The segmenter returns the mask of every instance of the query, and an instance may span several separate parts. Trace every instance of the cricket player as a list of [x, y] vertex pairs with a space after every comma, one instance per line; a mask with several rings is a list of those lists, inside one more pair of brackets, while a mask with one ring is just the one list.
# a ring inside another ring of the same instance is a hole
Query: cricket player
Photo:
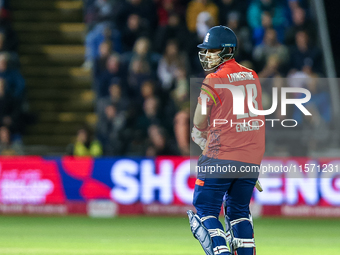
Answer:
[[[239, 64], [235, 61], [234, 56], [237, 46], [237, 38], [232, 30], [224, 26], [215, 26], [208, 31], [202, 44], [197, 45], [201, 50], [199, 57], [204, 70], [213, 72], [207, 75], [203, 83], [194, 116], [194, 127], [192, 133], [192, 139], [200, 146], [203, 151], [198, 161], [198, 169], [210, 166], [218, 166], [236, 170], [237, 173], [243, 174], [236, 178], [235, 172], [219, 173], [198, 170], [193, 201], [197, 214], [188, 211], [190, 226], [195, 238], [199, 241], [207, 255], [226, 254], [251, 255], [255, 254], [255, 245], [252, 218], [250, 214], [249, 205], [258, 176], [258, 172], [247, 173], [242, 170], [260, 166], [265, 149], [265, 135], [264, 116], [258, 115], [250, 110], [248, 106], [250, 102], [253, 109], [262, 110], [262, 92], [258, 77], [254, 71]], [[244, 113], [233, 114], [235, 88], [237, 90], [242, 96], [238, 98], [244, 101]], [[224, 209], [226, 230], [224, 230], [219, 218], [222, 204]], [[229, 89], [220, 85], [231, 85]]]

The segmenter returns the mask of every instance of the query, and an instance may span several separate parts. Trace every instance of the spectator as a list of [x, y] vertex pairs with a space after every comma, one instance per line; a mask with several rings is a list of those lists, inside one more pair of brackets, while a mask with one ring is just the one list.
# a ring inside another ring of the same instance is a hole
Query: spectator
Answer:
[[288, 62], [288, 60], [289, 52], [287, 47], [278, 42], [277, 38], [277, 34], [275, 30], [273, 29], [267, 29], [264, 39], [263, 43], [255, 47], [254, 51], [253, 52], [253, 57], [254, 61], [258, 64], [258, 68], [262, 69], [262, 68], [265, 64], [270, 56], [274, 54], [278, 56], [279, 63], [281, 67], [281, 68], [286, 66]]
[[[304, 105], [307, 109], [313, 116], [306, 116], [302, 114], [301, 110], [294, 106], [293, 113], [293, 117], [299, 124], [302, 128], [304, 133], [308, 138], [301, 142], [307, 145], [308, 149], [311, 150], [316, 151], [329, 146], [330, 138], [329, 126], [330, 126], [332, 119], [332, 114], [330, 94], [323, 84], [319, 78], [315, 73], [310, 73], [305, 81], [305, 83], [303, 86], [311, 92], [311, 99]], [[303, 97], [305, 96], [301, 94], [297, 94], [297, 98]]]
[[296, 71], [305, 71], [309, 73], [313, 72], [321, 74], [323, 73], [322, 68], [322, 57], [320, 49], [316, 46], [313, 46], [309, 41], [309, 37], [306, 31], [300, 31], [296, 33], [295, 39], [296, 45], [291, 49], [290, 60], [291, 60], [290, 67]]
[[158, 26], [161, 27], [165, 26], [168, 24], [169, 18], [170, 13], [173, 13], [175, 10], [175, 1], [173, 0], [162, 0], [158, 5], [157, 11], [158, 19]]
[[174, 119], [174, 131], [177, 144], [180, 151], [181, 155], [185, 156], [186, 155], [190, 155], [190, 119], [189, 108], [187, 105], [187, 107], [177, 113]]
[[137, 100], [137, 102], [139, 97], [140, 99], [140, 88], [144, 81], [152, 79], [151, 71], [150, 70], [150, 66], [147, 61], [146, 61], [139, 57], [134, 57], [131, 61], [129, 68], [129, 74], [127, 79], [128, 85], [129, 95], [132, 101]]
[[187, 26], [190, 32], [194, 33], [197, 29], [196, 24], [197, 26], [197, 19], [200, 13], [203, 12], [207, 12], [211, 15], [212, 19], [211, 27], [218, 24], [218, 13], [219, 13], [217, 5], [215, 5], [212, 1], [208, 0], [192, 0], [188, 5], [186, 15]]
[[10, 127], [11, 132], [18, 133], [21, 131], [21, 126], [22, 122], [20, 118], [21, 116], [21, 105], [17, 103], [11, 95], [6, 92], [6, 81], [2, 78], [0, 78], [0, 126], [6, 125], [9, 129]]
[[109, 96], [102, 98], [98, 101], [97, 107], [98, 113], [100, 116], [100, 112], [104, 114], [104, 109], [109, 105], [115, 105], [115, 106], [119, 112], [122, 111], [127, 111], [129, 106], [129, 98], [127, 98], [124, 94], [123, 96], [122, 90], [119, 79], [113, 79], [109, 88]]
[[147, 131], [150, 125], [155, 124], [160, 126], [162, 122], [160, 108], [160, 104], [159, 100], [155, 97], [150, 97], [145, 100], [143, 104], [143, 113], [137, 118], [136, 123], [136, 130], [138, 130], [142, 133], [144, 137], [147, 135]]
[[163, 56], [160, 61], [157, 72], [158, 76], [159, 80], [160, 79], [163, 91], [168, 91], [172, 89], [173, 88], [173, 84], [175, 80], [175, 76], [176, 72], [180, 69], [187, 69], [188, 67], [187, 60], [185, 54], [179, 52], [177, 42], [173, 41], [169, 41], [167, 44], [164, 55]]
[[[164, 26], [162, 26], [158, 27], [154, 41], [153, 46], [156, 52], [161, 53], [163, 52], [165, 48], [168, 41], [171, 40], [176, 40], [178, 43], [180, 49], [187, 51], [192, 47], [192, 43], [190, 39], [187, 35], [188, 35], [188, 32], [186, 28], [183, 24], [181, 24], [180, 16], [176, 13], [171, 13], [168, 19], [168, 23]], [[195, 49], [196, 51], [196, 45], [194, 45]]]
[[[90, 21], [92, 17], [91, 16], [93, 11], [93, 5], [96, 0], [83, 0], [83, 9], [84, 23], [85, 21], [88, 25], [89, 24], [88, 19], [90, 19]], [[91, 17], [87, 17], [88, 16], [89, 16]]]
[[[97, 6], [93, 13], [94, 29], [101, 32], [96, 34], [91, 31], [92, 41], [91, 46], [96, 57], [94, 63], [94, 87], [98, 98], [96, 110], [99, 122], [96, 132], [102, 142], [105, 155], [125, 154], [138, 156], [145, 155], [151, 156], [168, 154], [166, 147], [170, 146], [171, 153], [189, 155], [189, 88], [188, 77], [192, 75], [198, 76], [203, 72], [197, 56], [197, 44], [202, 43], [202, 36], [213, 25], [221, 24], [230, 27], [237, 35], [239, 42], [236, 58], [257, 70], [260, 78], [264, 78], [262, 83], [264, 107], [268, 110], [271, 106], [272, 88], [284, 86], [284, 79], [278, 79], [287, 72], [289, 67], [295, 67], [290, 73], [291, 77], [306, 77], [298, 80], [307, 80], [322, 65], [312, 53], [317, 49], [309, 43], [314, 40], [305, 40], [297, 35], [302, 29], [312, 35], [315, 30], [310, 22], [308, 9], [304, 9], [306, 0], [290, 0], [286, 1], [266, 0], [125, 0], [87, 0], [85, 6]], [[102, 28], [106, 26], [118, 29], [121, 36], [121, 48], [117, 51], [115, 40]], [[271, 141], [287, 146], [291, 150], [295, 138], [290, 140], [283, 135]], [[319, 110], [316, 102], [311, 108], [311, 112], [315, 107], [315, 116], [322, 114], [328, 115], [328, 111]], [[268, 117], [281, 120], [283, 116], [277, 116], [280, 109]], [[101, 19], [97, 18], [98, 12], [110, 14]], [[290, 11], [292, 16], [293, 27], [286, 29], [290, 19]], [[289, 49], [281, 43], [285, 40], [293, 45]], [[292, 117], [294, 108], [287, 108], [288, 117]], [[172, 149], [172, 141], [176, 141], [179, 149]], [[295, 86], [307, 86], [305, 82], [296, 82]], [[0, 51], [2, 42], [6, 43], [6, 37], [3, 41], [0, 32]], [[308, 120], [304, 120], [308, 127], [312, 126]], [[280, 130], [280, 126], [275, 126], [274, 130]], [[318, 88], [317, 94], [324, 92]], [[328, 123], [323, 120], [319, 123]]]
[[85, 44], [86, 48], [85, 57], [85, 62], [82, 66], [87, 69], [92, 69], [95, 59], [100, 56], [100, 45], [105, 41], [111, 42], [111, 49], [118, 53], [122, 52], [121, 40], [121, 36], [118, 30], [111, 28], [109, 25], [103, 24], [97, 26], [91, 31], [86, 35]]
[[124, 144], [126, 140], [123, 133], [125, 127], [126, 119], [126, 115], [124, 111], [118, 111], [116, 105], [112, 104], [108, 104], [104, 109], [104, 111], [99, 113], [99, 119], [97, 127], [97, 134], [99, 139], [103, 145], [104, 149], [105, 155], [122, 155], [124, 150]]
[[72, 144], [68, 145], [66, 150], [68, 155], [81, 156], [86, 156], [99, 157], [103, 155], [103, 153], [102, 146], [98, 140], [93, 139], [92, 135], [90, 131], [87, 127], [82, 127], [84, 128], [79, 129], [77, 133], [77, 136], [75, 144]]
[[0, 8], [1, 18], [4, 18], [2, 19], [7, 18], [5, 19], [9, 18], [9, 13], [10, 15], [9, 11], [10, 7], [9, 6], [9, 0], [1, 0], [0, 3]]
[[251, 34], [248, 28], [248, 27], [240, 25], [240, 14], [236, 12], [229, 12], [227, 26], [232, 29], [235, 33], [238, 39], [238, 46], [236, 58], [239, 61], [252, 59], [252, 53], [253, 47], [251, 39]]
[[0, 127], [0, 155], [12, 156], [15, 155], [24, 155], [23, 148], [23, 147], [20, 141], [16, 140], [17, 141], [12, 141], [11, 136], [10, 130], [5, 126], [1, 126], [3, 127]]
[[189, 87], [187, 75], [185, 68], [178, 68], [175, 73], [175, 77], [174, 88], [171, 94], [171, 97], [174, 102], [177, 106], [179, 108], [189, 100]]
[[221, 25], [226, 25], [228, 21], [230, 13], [235, 13], [241, 18], [239, 19], [241, 23], [240, 25], [241, 27], [245, 25], [248, 25], [244, 21], [245, 19], [244, 14], [246, 13], [247, 7], [247, 0], [218, 0], [219, 14], [219, 20]]
[[6, 35], [4, 33], [0, 32], [0, 52], [4, 52], [8, 51], [7, 47], [6, 49], [5, 40]]
[[296, 8], [302, 7], [300, 8], [307, 9], [310, 5], [308, 0], [287, 0], [289, 9], [291, 10], [289, 11], [293, 11]]
[[[161, 122], [162, 127], [166, 129], [167, 134], [170, 138], [174, 136], [174, 131], [173, 127], [174, 123], [173, 121], [175, 117], [177, 111], [182, 108], [178, 108], [177, 107], [171, 96], [172, 95], [168, 93], [164, 93], [161, 97], [160, 111], [161, 113]], [[184, 102], [179, 106], [181, 107], [185, 103]], [[181, 102], [176, 102], [179, 103]]]
[[266, 32], [269, 29], [274, 28], [277, 33], [277, 37], [279, 42], [282, 43], [284, 40], [284, 27], [282, 26], [273, 26], [272, 18], [271, 13], [267, 11], [263, 11], [261, 15], [261, 18], [262, 26], [254, 28], [253, 31], [253, 39], [254, 45], [258, 45], [262, 43]]
[[109, 40], [105, 40], [107, 41], [102, 42], [99, 47], [99, 55], [95, 60], [94, 65], [93, 74], [95, 81], [106, 69], [106, 64], [109, 57], [112, 53], [111, 50], [112, 50], [111, 46], [112, 46], [111, 42]]
[[295, 43], [295, 39], [297, 32], [302, 31], [302, 30], [306, 31], [312, 41], [315, 41], [316, 37], [316, 31], [314, 22], [306, 18], [306, 11], [303, 9], [299, 7], [292, 9], [292, 17], [293, 23], [287, 30], [285, 34], [285, 41], [286, 45], [293, 46]]
[[0, 55], [0, 77], [2, 77], [5, 81], [7, 85], [6, 87], [7, 91], [7, 93], [13, 97], [20, 105], [24, 98], [25, 94], [25, 81], [24, 79], [18, 70], [8, 68], [8, 55], [4, 53], [3, 53], [1, 54]]
[[[258, 75], [261, 80], [262, 94], [262, 98], [263, 108], [265, 109], [269, 109], [272, 104], [272, 100], [271, 102], [273, 91], [272, 93], [272, 88], [275, 87], [279, 90], [282, 86], [282, 84], [283, 80], [279, 70], [280, 62], [279, 58], [277, 55], [273, 54], [274, 55], [270, 55], [268, 59], [264, 68]], [[272, 115], [268, 116], [265, 117], [272, 118], [270, 117], [277, 118], [282, 118], [282, 116], [277, 116], [280, 111], [276, 110]], [[279, 108], [280, 106], [280, 101], [278, 106]]]
[[130, 52], [135, 44], [138, 38], [143, 37], [149, 37], [150, 33], [148, 29], [142, 21], [141, 23], [141, 17], [136, 14], [131, 14], [128, 18], [127, 23], [123, 31], [122, 32], [122, 40], [124, 47], [124, 51], [126, 52]]
[[283, 6], [281, 5], [279, 1], [271, 0], [252, 0], [250, 5], [248, 9], [247, 16], [248, 23], [251, 28], [254, 29], [258, 28], [262, 26], [262, 13], [265, 12], [269, 12], [271, 17], [272, 17], [272, 25], [276, 28], [281, 27], [285, 28], [288, 24], [288, 21], [285, 14], [285, 10]]
[[85, 9], [85, 14], [84, 19], [88, 26], [88, 30], [91, 31], [96, 25], [106, 23], [113, 23], [114, 21], [114, 17], [115, 17], [114, 13], [115, 5], [114, 7], [115, 0], [86, 0], [84, 5]]
[[258, 74], [259, 78], [274, 78], [281, 77], [279, 70], [280, 62], [279, 56], [277, 54], [273, 54], [269, 56], [266, 62], [266, 64], [262, 71]]
[[7, 39], [5, 34], [0, 30], [0, 53], [7, 53], [8, 55], [8, 64], [9, 68], [14, 68], [18, 66], [19, 64], [19, 58], [16, 52], [12, 51], [11, 52], [11, 48], [7, 43]]
[[173, 40], [177, 42], [179, 49], [187, 54], [190, 67], [187, 71], [190, 73], [195, 73], [196, 69], [199, 73], [202, 69], [200, 63], [197, 57], [197, 44], [200, 43], [195, 33], [188, 36], [189, 32], [185, 24], [181, 22], [181, 17], [176, 13], [172, 13], [169, 17], [169, 24], [164, 27], [159, 27], [156, 34], [154, 41], [154, 46], [155, 50], [159, 53], [163, 53], [163, 52], [166, 47], [168, 41]]
[[128, 18], [129, 20], [132, 14], [133, 14], [139, 17], [138, 23], [145, 29], [147, 34], [149, 34], [155, 30], [158, 24], [157, 21], [157, 10], [154, 1], [150, 0], [127, 0], [122, 2], [121, 0], [120, 5], [117, 9], [117, 27], [124, 28], [128, 22], [129, 24]]
[[106, 70], [99, 74], [98, 73], [98, 77], [95, 77], [95, 89], [97, 97], [100, 98], [105, 97], [109, 95], [109, 91], [108, 89], [113, 79], [120, 79], [123, 75], [122, 76], [122, 71], [120, 67], [120, 59], [119, 55], [115, 54], [113, 54], [107, 59], [106, 66]]
[[132, 52], [128, 52], [124, 54], [122, 58], [123, 60], [124, 68], [128, 68], [128, 67], [131, 63], [132, 58], [133, 59], [139, 58], [142, 60], [147, 62], [149, 67], [150, 67], [151, 75], [155, 77], [155, 71], [153, 73], [152, 70], [158, 70], [157, 69], [158, 63], [160, 58], [159, 54], [155, 53], [151, 50], [151, 45], [150, 40], [146, 37], [140, 37], [135, 43]]
[[[304, 106], [311, 111], [313, 118], [307, 118], [306, 120], [315, 124], [317, 124], [321, 121], [327, 124], [330, 124], [332, 118], [331, 107], [330, 101], [331, 102], [329, 93], [325, 87], [321, 82], [320, 78], [314, 73], [308, 75], [304, 80], [303, 78], [304, 83], [300, 85], [311, 92], [311, 99]], [[297, 120], [299, 123], [303, 123], [303, 115], [300, 109], [296, 107], [294, 109], [293, 118]], [[295, 74], [289, 78], [289, 80], [296, 79]], [[297, 94], [296, 97], [304, 97], [304, 94]]]
[[144, 82], [141, 87], [141, 95], [143, 99], [143, 101], [147, 100], [148, 98], [155, 97], [155, 86], [153, 81], [149, 80], [148, 80]]
[[162, 127], [155, 125], [151, 125], [148, 129], [148, 133], [150, 144], [148, 147], [146, 151], [146, 156], [150, 157], [154, 156], [169, 155], [178, 155], [178, 151], [176, 147], [168, 138], [165, 131]]

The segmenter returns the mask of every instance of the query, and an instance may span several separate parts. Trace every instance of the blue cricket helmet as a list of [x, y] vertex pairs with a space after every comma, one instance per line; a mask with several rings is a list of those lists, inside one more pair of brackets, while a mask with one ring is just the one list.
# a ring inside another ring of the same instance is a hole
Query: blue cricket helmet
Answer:
[[203, 43], [198, 45], [197, 47], [203, 49], [221, 49], [227, 47], [237, 47], [237, 38], [234, 32], [229, 28], [225, 26], [219, 25], [221, 26], [216, 26], [209, 29], [204, 39]]
[[[209, 29], [204, 39], [203, 43], [199, 44], [197, 47], [205, 51], [199, 52], [199, 58], [203, 68], [205, 71], [209, 71], [213, 70], [226, 61], [233, 58], [237, 47], [237, 38], [234, 32], [229, 28], [225, 26], [219, 25], [221, 26], [216, 26]], [[222, 49], [217, 55], [219, 57], [219, 61], [209, 59], [207, 51], [211, 49]], [[230, 52], [230, 48], [232, 49]]]

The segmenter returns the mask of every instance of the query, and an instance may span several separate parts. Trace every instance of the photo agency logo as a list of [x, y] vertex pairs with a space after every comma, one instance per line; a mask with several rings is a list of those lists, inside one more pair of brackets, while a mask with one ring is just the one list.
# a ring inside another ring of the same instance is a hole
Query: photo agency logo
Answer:
[[[201, 115], [207, 115], [207, 103], [211, 98], [214, 102], [215, 105], [217, 105], [216, 99], [210, 91], [212, 91], [218, 99], [222, 107], [222, 101], [216, 89], [227, 89], [232, 93], [233, 103], [233, 115], [236, 115], [236, 119], [241, 121], [236, 123], [231, 120], [223, 119], [213, 119], [213, 126], [224, 124], [230, 124], [230, 126], [241, 124], [245, 127], [246, 126], [251, 129], [257, 129], [265, 124], [264, 122], [270, 122], [272, 127], [274, 127], [275, 122], [280, 122], [283, 127], [295, 127], [298, 125], [298, 121], [294, 119], [265, 119], [265, 121], [261, 119], [256, 119], [257, 116], [267, 116], [272, 114], [277, 110], [278, 104], [278, 88], [274, 87], [272, 89], [272, 104], [269, 110], [259, 110], [258, 103], [258, 93], [256, 84], [237, 85], [225, 84], [215, 84], [212, 86], [205, 83], [202, 83], [201, 91], [207, 92], [200, 94], [201, 102]], [[287, 116], [287, 105], [294, 105], [306, 116], [311, 116], [312, 114], [302, 105], [310, 101], [311, 95], [310, 91], [304, 88], [290, 87], [281, 87], [281, 116]], [[287, 98], [288, 93], [298, 94], [302, 94], [306, 97], [300, 98]], [[245, 112], [245, 101], [247, 97], [247, 105], [250, 112]], [[251, 117], [251, 120], [247, 121], [244, 119]]]
[[[219, 100], [219, 101], [222, 106], [222, 103], [221, 99], [218, 94], [216, 90], [212, 87], [207, 84], [203, 83], [201, 83], [205, 86], [211, 90], [212, 90]], [[200, 89], [205, 92], [211, 97], [214, 102], [215, 106], [217, 105], [216, 101], [214, 97], [208, 90], [201, 87]], [[202, 104], [202, 115], [207, 115], [206, 114], [207, 108], [207, 102], [206, 104], [207, 100], [206, 102], [207, 97], [206, 97], [204, 102], [206, 103], [204, 104]], [[205, 96], [207, 95], [202, 94]], [[204, 114], [203, 113], [204, 111]]]

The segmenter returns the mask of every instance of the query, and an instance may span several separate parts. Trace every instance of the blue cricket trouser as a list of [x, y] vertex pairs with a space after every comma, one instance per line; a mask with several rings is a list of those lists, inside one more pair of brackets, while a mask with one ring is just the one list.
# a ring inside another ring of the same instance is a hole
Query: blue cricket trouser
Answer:
[[[228, 175], [211, 174], [208, 172], [203, 173], [199, 171], [197, 179], [201, 180], [200, 185], [195, 184], [193, 203], [197, 211], [199, 217], [215, 216], [216, 217], [203, 222], [203, 223], [207, 229], [214, 229], [218, 228], [223, 230], [223, 227], [221, 223], [218, 219], [222, 204], [225, 202], [227, 207], [226, 213], [230, 221], [232, 221], [243, 218], [249, 219], [250, 212], [249, 205], [258, 175], [258, 173], [249, 175], [248, 179], [246, 174], [241, 178], [226, 178]], [[198, 162], [198, 166], [220, 165], [221, 166], [233, 166], [240, 170], [241, 166], [260, 166], [253, 164], [236, 161], [213, 159], [205, 156], [201, 156]], [[251, 221], [243, 221], [232, 226], [234, 237], [248, 239], [253, 238], [253, 229]], [[238, 255], [251, 255], [255, 252], [253, 248], [240, 248], [236, 250]], [[226, 243], [224, 239], [220, 237], [213, 237], [213, 247]]]

